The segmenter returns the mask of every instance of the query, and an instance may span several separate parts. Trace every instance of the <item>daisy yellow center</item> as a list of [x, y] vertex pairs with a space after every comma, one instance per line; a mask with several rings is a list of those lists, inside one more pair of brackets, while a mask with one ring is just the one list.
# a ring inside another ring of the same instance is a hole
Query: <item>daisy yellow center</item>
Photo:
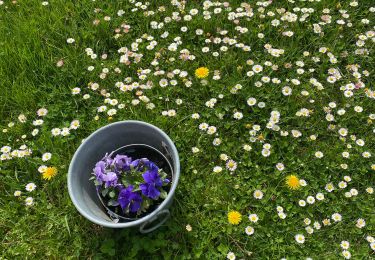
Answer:
[[228, 220], [230, 224], [234, 225], [238, 225], [241, 221], [242, 217], [241, 213], [240, 213], [237, 211], [230, 211], [228, 214]]
[[301, 187], [299, 178], [298, 177], [294, 175], [291, 175], [286, 177], [286, 184], [290, 189], [295, 190], [299, 189]]
[[44, 179], [49, 180], [54, 177], [57, 173], [57, 168], [55, 167], [47, 167], [44, 171], [42, 177]]
[[197, 78], [206, 78], [209, 74], [209, 69], [205, 67], [201, 67], [195, 70], [195, 74]]

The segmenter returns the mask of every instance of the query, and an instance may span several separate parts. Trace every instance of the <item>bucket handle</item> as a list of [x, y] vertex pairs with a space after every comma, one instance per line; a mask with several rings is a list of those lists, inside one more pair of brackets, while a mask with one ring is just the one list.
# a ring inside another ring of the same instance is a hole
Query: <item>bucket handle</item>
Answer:
[[[159, 212], [152, 218], [141, 225], [139, 229], [140, 233], [144, 234], [149, 233], [155, 230], [165, 223], [169, 217], [170, 216], [170, 212], [168, 209], [164, 209]], [[163, 214], [165, 216], [155, 225], [149, 228], [145, 229], [145, 225], [146, 226], [151, 223], [160, 218]]]

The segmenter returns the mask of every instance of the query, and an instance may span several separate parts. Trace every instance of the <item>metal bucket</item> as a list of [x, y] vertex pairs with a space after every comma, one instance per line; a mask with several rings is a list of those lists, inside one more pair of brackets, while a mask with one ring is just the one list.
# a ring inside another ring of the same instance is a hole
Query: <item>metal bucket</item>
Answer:
[[[130, 120], [110, 124], [97, 130], [84, 140], [73, 156], [68, 173], [68, 188], [69, 194], [73, 203], [79, 212], [86, 218], [92, 222], [105, 227], [114, 228], [123, 228], [138, 227], [141, 233], [147, 233], [153, 231], [162, 225], [167, 220], [170, 215], [169, 208], [172, 202], [179, 178], [180, 172], [180, 165], [178, 152], [174, 144], [168, 136], [160, 129], [150, 124], [144, 122]], [[115, 150], [121, 147], [133, 144], [144, 144], [152, 147], [160, 152], [167, 158], [173, 169], [172, 184], [166, 199], [153, 211], [149, 214], [139, 219], [128, 222], [120, 222], [115, 218], [110, 216], [97, 195], [95, 185], [89, 179], [96, 162], [103, 158], [104, 154]]]

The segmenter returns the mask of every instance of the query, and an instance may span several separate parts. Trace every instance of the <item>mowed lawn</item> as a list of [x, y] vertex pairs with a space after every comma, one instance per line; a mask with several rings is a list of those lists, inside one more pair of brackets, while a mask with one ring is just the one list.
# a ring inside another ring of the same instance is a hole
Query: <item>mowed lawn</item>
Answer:
[[[375, 157], [374, 16], [375, 4], [370, 1], [309, 0], [257, 1], [132, 1], [72, 1], [0, 0], [0, 258], [7, 259], [227, 259], [375, 259], [375, 219], [374, 215]], [[176, 144], [181, 159], [181, 175], [169, 221], [155, 232], [143, 236], [135, 229], [107, 229], [91, 223], [79, 214], [69, 198], [67, 187], [67, 173], [71, 158], [83, 139], [97, 129], [110, 123], [129, 119], [146, 121], [164, 130]], [[56, 167], [57, 174], [49, 179], [44, 173], [46, 167]]]

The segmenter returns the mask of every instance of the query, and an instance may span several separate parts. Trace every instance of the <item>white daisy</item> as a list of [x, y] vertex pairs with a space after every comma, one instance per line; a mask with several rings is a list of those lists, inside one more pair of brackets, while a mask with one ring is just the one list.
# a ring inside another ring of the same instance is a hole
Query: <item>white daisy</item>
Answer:
[[67, 43], [71, 44], [75, 42], [75, 39], [71, 38], [68, 38], [67, 41]]
[[51, 132], [53, 136], [57, 136], [61, 134], [61, 129], [59, 128], [53, 128], [51, 131]]
[[308, 196], [306, 200], [308, 202], [306, 203], [313, 204], [315, 203], [315, 198], [312, 196]]
[[342, 249], [348, 249], [350, 245], [351, 244], [347, 241], [341, 241], [340, 245]]
[[26, 190], [26, 191], [30, 192], [35, 190], [36, 186], [34, 183], [28, 183], [25, 188]]
[[42, 156], [42, 161], [45, 161], [43, 162], [50, 160], [52, 156], [52, 154], [47, 152], [48, 153], [44, 153]]
[[255, 190], [253, 194], [254, 198], [259, 199], [259, 200], [263, 198], [263, 192], [260, 190]]
[[25, 205], [28, 206], [32, 206], [34, 203], [34, 201], [32, 197], [27, 197], [25, 200]]
[[361, 228], [365, 227], [366, 225], [366, 223], [364, 219], [360, 218], [357, 220], [356, 227]]
[[236, 258], [235, 254], [232, 252], [228, 252], [227, 257], [228, 260], [235, 260]]
[[256, 223], [257, 222], [259, 218], [258, 218], [257, 214], [250, 214], [249, 216], [249, 220], [254, 223]]
[[342, 216], [338, 213], [334, 213], [331, 217], [333, 221], [334, 220], [336, 222], [340, 222], [342, 220]]
[[304, 235], [300, 234], [296, 234], [298, 235], [295, 235], [295, 239], [297, 243], [303, 244], [305, 242], [305, 238]]
[[342, 252], [342, 256], [343, 255], [345, 259], [350, 259], [351, 257], [351, 253], [349, 251], [345, 250], [343, 250]]
[[218, 173], [220, 173], [222, 171], [222, 167], [218, 166], [216, 166], [213, 168], [213, 172]]
[[254, 228], [250, 226], [247, 226], [245, 229], [245, 233], [248, 235], [252, 235], [254, 232]]

